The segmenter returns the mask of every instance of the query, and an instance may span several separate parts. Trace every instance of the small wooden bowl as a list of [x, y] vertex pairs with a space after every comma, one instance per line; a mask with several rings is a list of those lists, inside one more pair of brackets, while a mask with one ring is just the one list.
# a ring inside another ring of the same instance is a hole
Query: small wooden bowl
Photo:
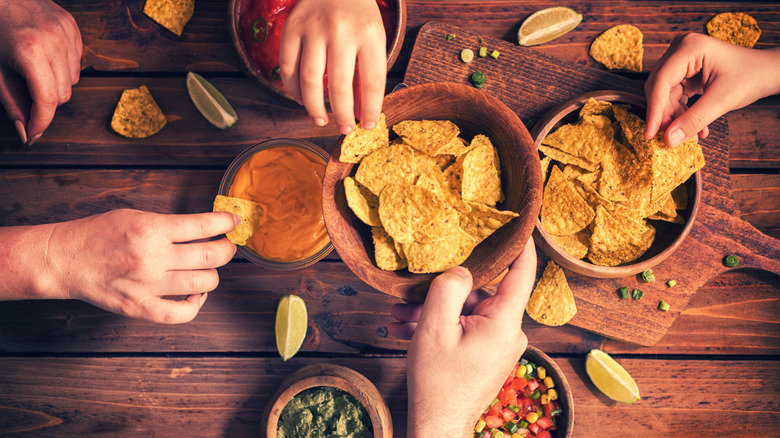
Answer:
[[[246, 74], [258, 80], [263, 87], [277, 95], [292, 101], [290, 94], [282, 88], [280, 81], [269, 81], [259, 70], [248, 54], [241, 40], [239, 28], [239, 22], [242, 12], [242, 0], [230, 0], [228, 7], [228, 29], [231, 40]], [[395, 25], [391, 34], [387, 34], [386, 38], [387, 44], [387, 70], [389, 71], [396, 60], [402, 48], [406, 30], [407, 15], [406, 10], [406, 0], [392, 0], [395, 4]], [[253, 0], [257, 1], [268, 1], [266, 0]]]
[[[702, 190], [702, 178], [700, 172], [696, 172], [685, 184], [688, 192], [688, 209], [679, 213], [686, 218], [685, 224], [674, 224], [656, 221], [657, 234], [651, 247], [638, 259], [632, 262], [613, 267], [595, 265], [586, 260], [575, 259], [553, 241], [551, 237], [543, 228], [538, 217], [533, 235], [536, 244], [551, 258], [562, 267], [589, 277], [604, 278], [617, 278], [635, 275], [653, 267], [665, 260], [681, 245], [693, 226], [699, 209]], [[611, 90], [589, 92], [563, 103], [552, 109], [534, 126], [533, 133], [536, 148], [538, 148], [545, 136], [562, 124], [576, 121], [579, 110], [589, 98], [616, 103], [630, 104], [632, 111], [642, 111], [635, 113], [645, 119], [646, 100], [642, 97], [631, 93]]]
[[378, 390], [371, 381], [361, 374], [349, 368], [333, 364], [314, 364], [299, 369], [286, 377], [280, 387], [272, 397], [264, 412], [265, 426], [265, 436], [269, 438], [277, 437], [278, 422], [283, 409], [294, 396], [303, 391], [310, 388], [324, 386], [334, 387], [350, 394], [362, 404], [369, 416], [372, 423], [374, 438], [393, 438], [393, 427], [389, 410], [384, 400]]
[[573, 432], [575, 413], [573, 395], [569, 384], [559, 366], [555, 363], [553, 359], [540, 350], [530, 345], [529, 345], [522, 356], [524, 358], [539, 365], [544, 366], [548, 376], [551, 376], [556, 384], [555, 388], [558, 395], [558, 401], [565, 414], [559, 420], [557, 424], [557, 430], [552, 432], [553, 438], [566, 438], [571, 436]]
[[[506, 200], [497, 206], [501, 209], [516, 211], [520, 215], [499, 229], [476, 247], [463, 266], [469, 269], [473, 277], [475, 289], [482, 287], [495, 278], [519, 255], [532, 232], [541, 204], [541, 171], [537, 154], [530, 135], [524, 125], [511, 109], [497, 99], [474, 87], [451, 83], [432, 83], [404, 88], [385, 97], [383, 109], [388, 127], [404, 120], [450, 120], [460, 128], [462, 138], [469, 142], [474, 135], [483, 134], [488, 136], [497, 149], [501, 163], [502, 185]], [[437, 274], [414, 274], [405, 269], [397, 271], [383, 271], [374, 264], [374, 253], [371, 229], [356, 217], [347, 204], [342, 180], [356, 171], [358, 165], [339, 162], [340, 148], [338, 144], [327, 165], [323, 185], [323, 212], [325, 223], [334, 246], [342, 259], [357, 276], [377, 290], [410, 301], [423, 301], [430, 283]]]

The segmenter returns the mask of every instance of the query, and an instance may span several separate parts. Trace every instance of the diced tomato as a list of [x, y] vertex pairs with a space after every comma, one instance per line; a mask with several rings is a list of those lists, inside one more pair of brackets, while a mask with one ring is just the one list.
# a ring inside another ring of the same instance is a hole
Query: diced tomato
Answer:
[[497, 402], [496, 404], [491, 407], [486, 415], [486, 416], [490, 416], [499, 417], [503, 408], [500, 402]]
[[502, 418], [505, 420], [504, 423], [514, 420], [517, 418], [517, 414], [508, 408], [504, 408], [502, 412]]
[[552, 438], [552, 436], [550, 432], [546, 430], [543, 430], [536, 434], [536, 438]]
[[539, 387], [539, 382], [536, 380], [529, 380], [526, 388], [531, 390], [530, 391], [529, 394]]
[[546, 416], [542, 416], [534, 423], [543, 429], [547, 429], [553, 426], [553, 421], [551, 417]]
[[539, 382], [537, 389], [543, 394], [547, 392], [547, 388], [543, 383]]
[[498, 428], [502, 427], [505, 423], [502, 418], [501, 418], [497, 416], [487, 416], [486, 418], [485, 416], [486, 427], [489, 428]]
[[522, 397], [518, 399], [518, 402], [521, 407], [521, 411], [520, 411], [523, 415], [533, 410], [534, 410], [533, 405], [533, 400], [527, 397]]
[[510, 404], [517, 404], [517, 395], [514, 389], [510, 387], [506, 387], [501, 389], [499, 393], [499, 399], [502, 405], [506, 406]]
[[553, 409], [552, 406], [553, 402], [552, 401], [549, 403], [541, 405], [545, 416], [550, 417], [551, 417], [551, 413]]
[[538, 436], [539, 432], [543, 430], [542, 429], [537, 423], [531, 423], [533, 424], [529, 424], [527, 428], [536, 436]]
[[527, 386], [528, 382], [524, 377], [519, 377], [521, 378], [516, 378], [512, 380], [511, 386], [514, 390], [518, 392], [520, 391]]

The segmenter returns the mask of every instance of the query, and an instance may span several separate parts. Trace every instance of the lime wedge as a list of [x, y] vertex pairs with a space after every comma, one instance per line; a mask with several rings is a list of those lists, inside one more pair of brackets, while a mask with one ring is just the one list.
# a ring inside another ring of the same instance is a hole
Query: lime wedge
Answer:
[[285, 295], [280, 300], [277, 310], [275, 324], [275, 332], [277, 348], [281, 357], [286, 361], [295, 355], [299, 350], [306, 336], [308, 323], [308, 317], [305, 301], [298, 296], [294, 295]]
[[201, 114], [213, 125], [221, 129], [225, 129], [234, 125], [237, 121], [237, 115], [235, 111], [225, 98], [214, 86], [201, 76], [192, 72], [188, 72], [186, 80], [188, 92], [191, 99]]
[[520, 45], [527, 46], [532, 46], [545, 43], [557, 38], [567, 33], [576, 27], [582, 20], [583, 16], [570, 8], [566, 7], [552, 7], [535, 12], [526, 19], [521, 26], [518, 32], [518, 41]]
[[588, 354], [586, 358], [586, 371], [591, 380], [599, 390], [612, 400], [624, 403], [632, 403], [640, 399], [639, 389], [636, 383], [628, 372], [618, 363], [606, 353], [597, 349], [593, 349]]

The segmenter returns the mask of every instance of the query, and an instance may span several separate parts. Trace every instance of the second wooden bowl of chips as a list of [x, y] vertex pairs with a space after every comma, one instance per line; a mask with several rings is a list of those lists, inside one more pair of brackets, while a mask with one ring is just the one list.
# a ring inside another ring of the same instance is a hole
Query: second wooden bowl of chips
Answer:
[[[393, 141], [392, 126], [400, 122], [410, 120], [447, 120], [458, 126], [462, 140], [467, 142], [479, 135], [487, 136], [495, 147], [500, 163], [500, 180], [505, 199], [496, 205], [496, 209], [514, 212], [518, 215], [499, 228], [474, 248], [462, 265], [471, 271], [474, 288], [480, 288], [498, 276], [519, 254], [532, 233], [541, 202], [541, 172], [532, 139], [524, 125], [511, 109], [495, 98], [471, 86], [448, 83], [434, 83], [407, 87], [384, 97], [383, 112]], [[347, 203], [344, 179], [354, 175], [359, 165], [340, 161], [341, 141], [327, 164], [323, 186], [323, 212], [326, 226], [335, 248], [348, 267], [367, 284], [385, 293], [411, 301], [422, 301], [432, 280], [438, 273], [415, 274], [406, 269], [384, 270], [378, 268], [375, 260], [372, 228], [358, 219]]]
[[[699, 170], [691, 175], [686, 169], [697, 169], [704, 165], [704, 158], [698, 145], [688, 143], [671, 149], [661, 143], [644, 142], [643, 132], [646, 103], [644, 97], [621, 91], [604, 90], [587, 93], [556, 106], [535, 125], [533, 135], [542, 157], [542, 168], [549, 161], [549, 168], [544, 170], [545, 191], [541, 219], [536, 219], [535, 243], [560, 266], [587, 276], [601, 278], [616, 278], [634, 275], [656, 266], [678, 249], [692, 228], [699, 208], [702, 189], [702, 180]], [[599, 123], [609, 132], [608, 123], [618, 135], [610, 138], [618, 149], [599, 147], [599, 133], [584, 133], [584, 124]], [[583, 223], [590, 221], [583, 229], [566, 235], [570, 220], [556, 218], [556, 213], [561, 217], [584, 217]], [[613, 111], [588, 99], [620, 105], [628, 110]], [[649, 196], [651, 202], [642, 205], [639, 200]], [[586, 135], [590, 136], [587, 141], [581, 141]]]

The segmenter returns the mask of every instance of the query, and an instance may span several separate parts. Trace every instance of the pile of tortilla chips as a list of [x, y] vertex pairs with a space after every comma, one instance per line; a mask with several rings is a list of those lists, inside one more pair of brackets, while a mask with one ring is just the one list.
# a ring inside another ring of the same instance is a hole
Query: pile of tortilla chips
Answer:
[[231, 242], [237, 245], [246, 245], [247, 241], [253, 234], [259, 225], [260, 219], [263, 214], [263, 207], [254, 201], [239, 198], [217, 195], [214, 202], [213, 211], [224, 211], [232, 213], [238, 216], [242, 221], [230, 232], [226, 236]]
[[639, 29], [635, 26], [626, 24], [627, 25], [618, 25], [606, 30], [593, 41], [589, 50], [589, 55], [609, 69], [629, 70], [638, 72], [642, 72], [643, 50], [643, 35]]
[[668, 147], [663, 140], [663, 131], [648, 141], [644, 139], [645, 122], [629, 110], [629, 106], [590, 100], [581, 108], [578, 122], [562, 126], [545, 137], [539, 149], [545, 156], [541, 162], [545, 184], [540, 218], [542, 226], [558, 245], [573, 257], [581, 259], [586, 257], [594, 264], [605, 266], [616, 266], [636, 260], [644, 254], [654, 241], [657, 229], [647, 220], [658, 220], [680, 224], [686, 221], [677, 211], [687, 209], [687, 191], [684, 183], [705, 164], [702, 151], [694, 136], [675, 148]]
[[153, 98], [149, 90], [145, 85], [141, 85], [138, 89], [128, 89], [124, 90], [116, 107], [112, 117], [111, 124], [112, 129], [119, 134], [125, 137], [132, 138], [146, 138], [160, 131], [166, 125], [166, 118], [161, 110]]
[[755, 18], [747, 14], [738, 13], [722, 13], [714, 16], [706, 25], [707, 31], [709, 35], [720, 40], [744, 47], [751, 48], [755, 45], [761, 35], [761, 31]]
[[488, 137], [478, 134], [469, 143], [459, 137], [460, 131], [456, 125], [447, 120], [402, 121], [392, 128], [399, 137], [389, 142], [389, 132], [382, 114], [379, 125], [370, 131], [359, 126], [342, 141], [339, 161], [359, 163], [355, 176], [344, 179], [344, 188], [348, 204], [358, 218], [372, 228], [376, 264], [382, 270], [396, 270], [405, 268], [414, 273], [441, 272], [466, 260], [475, 246], [518, 214], [514, 212], [497, 210], [495, 206], [504, 199], [501, 184], [501, 169], [498, 154]]

